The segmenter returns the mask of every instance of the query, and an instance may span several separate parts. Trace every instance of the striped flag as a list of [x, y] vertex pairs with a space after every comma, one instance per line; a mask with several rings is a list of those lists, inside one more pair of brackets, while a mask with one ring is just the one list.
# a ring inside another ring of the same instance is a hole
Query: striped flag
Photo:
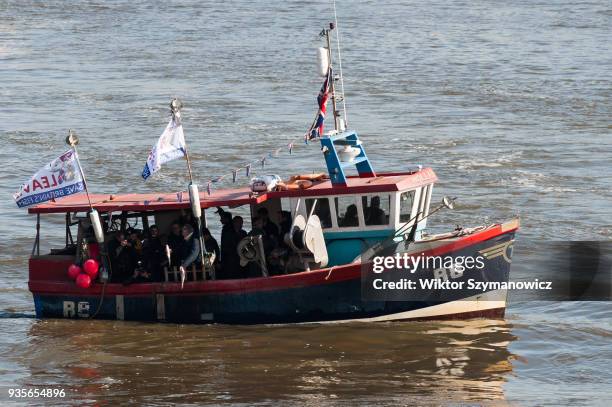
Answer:
[[327, 75], [317, 98], [318, 107], [319, 107], [318, 111], [317, 116], [307, 136], [307, 141], [317, 138], [322, 137], [324, 128], [324, 123], [326, 112], [326, 108], [329, 97], [330, 86], [333, 75], [332, 68], [330, 67]]

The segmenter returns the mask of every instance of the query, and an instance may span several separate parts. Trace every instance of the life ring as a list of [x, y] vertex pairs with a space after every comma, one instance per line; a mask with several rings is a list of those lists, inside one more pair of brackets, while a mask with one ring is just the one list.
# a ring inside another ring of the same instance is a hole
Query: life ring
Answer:
[[313, 182], [309, 180], [294, 179], [296, 180], [291, 180], [287, 183], [283, 182], [279, 182], [276, 186], [277, 190], [283, 191], [292, 190], [298, 190], [310, 188], [313, 184]]
[[324, 173], [318, 173], [314, 174], [303, 174], [290, 177], [290, 181], [300, 180], [315, 181], [319, 181], [325, 179], [328, 175]]

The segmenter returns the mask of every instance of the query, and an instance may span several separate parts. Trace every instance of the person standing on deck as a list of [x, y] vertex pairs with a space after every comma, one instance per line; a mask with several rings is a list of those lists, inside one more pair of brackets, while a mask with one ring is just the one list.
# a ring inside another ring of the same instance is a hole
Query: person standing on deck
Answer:
[[200, 231], [198, 228], [198, 224], [196, 219], [193, 215], [191, 211], [186, 211], [179, 217], [178, 222], [182, 225], [189, 224], [193, 227], [194, 233], [196, 238], [199, 239], [200, 235]]
[[220, 216], [220, 221], [222, 225], [220, 255], [221, 253], [220, 265], [221, 263], [221, 273], [216, 277], [220, 279], [228, 278], [232, 275], [235, 262], [231, 259], [237, 256], [233, 242], [235, 233], [232, 224], [232, 217], [231, 213], [226, 211], [219, 207], [217, 207], [217, 212]]
[[181, 273], [186, 272], [192, 265], [196, 267], [196, 269], [201, 268], [201, 251], [200, 242], [199, 238], [195, 235], [193, 227], [189, 224], [185, 224], [182, 229], [183, 238], [185, 239], [186, 257], [182, 260], [180, 268]]
[[265, 254], [266, 258], [270, 255], [271, 251], [277, 246], [275, 246], [278, 235], [270, 235], [266, 230], [264, 224], [263, 219], [259, 217], [253, 218], [253, 227], [251, 231], [248, 235], [253, 236], [261, 235]]
[[171, 262], [170, 267], [179, 267], [181, 263], [181, 259], [183, 248], [185, 242], [182, 235], [181, 226], [178, 222], [174, 222], [171, 226], [170, 234], [168, 236], [167, 240], [167, 244], [170, 249], [170, 258]]
[[137, 265], [137, 255], [135, 250], [126, 238], [123, 232], [120, 231], [116, 233], [115, 238], [108, 243], [108, 250], [112, 271], [112, 282], [123, 282], [131, 279], [133, 273]]
[[232, 278], [243, 278], [247, 276], [248, 272], [248, 268], [240, 265], [239, 257], [238, 252], [238, 246], [241, 240], [247, 237], [247, 232], [243, 228], [243, 218], [240, 216], [236, 216], [232, 219], [233, 235], [234, 239], [232, 243], [232, 249], [234, 254], [235, 254], [233, 263], [234, 273]]
[[127, 235], [128, 241], [135, 252], [137, 257], [138, 262], [139, 261], [141, 260], [142, 252], [142, 243], [140, 239], [136, 230], [132, 228], [128, 228], [126, 232], [127, 232]]
[[164, 249], [159, 236], [159, 230], [156, 225], [152, 225], [149, 229], [149, 237], [144, 241], [142, 251], [143, 249], [143, 260], [145, 268], [151, 275], [151, 281], [162, 281], [162, 268], [167, 261], [165, 258]]
[[287, 211], [279, 211], [281, 219], [280, 225], [279, 242], [279, 246], [285, 248], [287, 247], [284, 239], [286, 234], [290, 232], [292, 221], [291, 216], [291, 212]]
[[258, 217], [262, 223], [262, 228], [267, 236], [272, 239], [274, 239], [274, 243], [276, 244], [279, 237], [279, 230], [278, 226], [269, 219], [269, 214], [267, 208], [262, 207], [257, 210]]
[[240, 216], [235, 216], [232, 220], [232, 224], [237, 240], [236, 246], [241, 240], [247, 236], [247, 232], [243, 229], [243, 218]]
[[212, 235], [209, 229], [205, 227], [202, 230], [202, 235], [206, 252], [210, 253], [214, 253], [215, 257], [213, 264], [216, 269], [219, 264], [220, 260], [220, 249], [217, 241]]

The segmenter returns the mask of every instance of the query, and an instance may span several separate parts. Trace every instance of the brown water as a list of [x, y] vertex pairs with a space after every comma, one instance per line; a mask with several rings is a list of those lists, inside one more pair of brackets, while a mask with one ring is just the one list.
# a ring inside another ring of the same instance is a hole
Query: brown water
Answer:
[[[454, 405], [460, 402], [529, 405], [609, 405], [612, 400], [612, 310], [608, 302], [510, 304], [505, 321], [239, 327], [158, 325], [112, 322], [36, 320], [27, 286], [27, 260], [34, 237], [34, 219], [15, 207], [10, 196], [34, 171], [62, 151], [67, 128], [75, 128], [81, 137], [80, 156], [94, 192], [174, 191], [185, 187], [183, 162], [167, 164], [160, 175], [144, 184], [139, 176], [149, 150], [168, 120], [167, 103], [172, 95], [183, 98], [185, 131], [200, 183], [284, 144], [302, 133], [314, 114], [314, 101], [320, 85], [314, 69], [314, 47], [321, 45], [316, 35], [332, 15], [328, 1], [303, 2], [245, 1], [211, 4], [200, 2], [46, 2], [0, 0], [0, 163], [0, 400], [7, 400], [8, 388], [48, 385], [66, 390], [68, 397], [50, 401], [59, 404], [218, 404], [347, 404]], [[433, 166], [440, 177], [434, 200], [445, 194], [459, 196], [460, 207], [430, 220], [436, 229], [504, 220], [520, 213], [523, 224], [518, 240], [611, 240], [612, 70], [612, 8], [607, 1], [577, 2], [554, 1], [498, 3], [478, 2], [338, 2], [344, 45], [343, 58], [350, 126], [360, 131], [376, 170], [401, 170], [417, 164]], [[314, 143], [269, 161], [266, 173], [306, 172], [325, 168], [319, 149]], [[48, 216], [43, 223], [43, 250], [62, 244], [62, 218]], [[524, 246], [522, 260], [514, 266], [516, 273], [530, 273], [529, 248]]]

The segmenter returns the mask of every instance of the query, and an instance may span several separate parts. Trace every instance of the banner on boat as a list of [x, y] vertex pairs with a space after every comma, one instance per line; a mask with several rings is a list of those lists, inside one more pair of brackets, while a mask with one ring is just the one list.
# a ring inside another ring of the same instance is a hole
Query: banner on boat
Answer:
[[175, 159], [180, 158], [185, 156], [185, 140], [182, 125], [172, 118], [157, 142], [153, 147], [148, 157], [142, 173], [142, 176], [145, 180], [160, 169], [161, 165]]
[[63, 197], [84, 191], [85, 185], [81, 175], [82, 174], [77, 157], [76, 152], [70, 149], [43, 167], [26, 182], [21, 186], [19, 191], [13, 195], [18, 207], [25, 207], [41, 203], [49, 200]]

